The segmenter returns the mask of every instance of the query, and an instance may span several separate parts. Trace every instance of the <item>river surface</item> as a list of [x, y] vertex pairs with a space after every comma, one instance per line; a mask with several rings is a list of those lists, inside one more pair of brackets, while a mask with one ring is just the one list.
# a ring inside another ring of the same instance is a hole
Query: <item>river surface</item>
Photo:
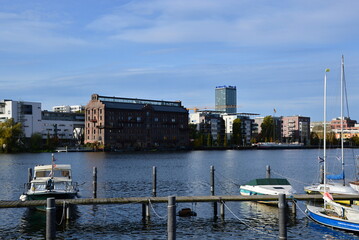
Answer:
[[[319, 171], [318, 156], [322, 155], [321, 150], [298, 149], [300, 150], [251, 150], [199, 151], [161, 153], [104, 153], [100, 152], [82, 153], [56, 153], [57, 164], [72, 163], [74, 180], [80, 184], [81, 197], [86, 198], [92, 197], [92, 176], [93, 166], [98, 168], [98, 197], [149, 197], [152, 192], [152, 167], [157, 166], [157, 196], [189, 196], [210, 195], [210, 166], [215, 166], [215, 195], [238, 195], [239, 185], [255, 178], [266, 177], [266, 166], [270, 164], [272, 177], [286, 177], [298, 193], [303, 193], [303, 187], [318, 180]], [[56, 239], [167, 239], [167, 204], [152, 204], [150, 221], [142, 221], [142, 208], [140, 204], [83, 206], [78, 206], [74, 217], [66, 223], [57, 226]], [[227, 202], [224, 221], [220, 219], [214, 220], [212, 203], [177, 203], [177, 211], [183, 208], [190, 208], [197, 213], [197, 217], [183, 218], [177, 217], [177, 239], [278, 239], [278, 208], [250, 202]], [[23, 186], [27, 179], [27, 171], [36, 164], [51, 164], [51, 153], [39, 154], [0, 154], [0, 200], [17, 200], [23, 191]], [[45, 214], [22, 208], [16, 209], [0, 209], [0, 239], [45, 239]], [[291, 216], [288, 228], [288, 239], [359, 239], [359, 235], [329, 228], [315, 223], [308, 219], [305, 214], [305, 202], [298, 202], [297, 217]], [[353, 157], [359, 154], [359, 149], [349, 150], [346, 153], [350, 159], [346, 164], [346, 174], [349, 179], [355, 178], [355, 165]], [[333, 163], [329, 163], [329, 171], [340, 164], [335, 158], [340, 151], [332, 148], [328, 153], [328, 159], [334, 158]]]

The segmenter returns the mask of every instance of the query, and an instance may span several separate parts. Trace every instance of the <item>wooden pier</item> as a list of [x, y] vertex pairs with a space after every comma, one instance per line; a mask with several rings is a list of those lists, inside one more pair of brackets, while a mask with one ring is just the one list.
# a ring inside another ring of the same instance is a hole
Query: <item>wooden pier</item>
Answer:
[[[119, 197], [117, 198], [90, 198], [68, 199], [56, 199], [55, 201], [58, 206], [62, 206], [64, 202], [75, 205], [90, 205], [113, 204], [148, 204], [149, 202], [154, 203], [168, 203], [168, 197]], [[278, 201], [278, 195], [255, 195], [251, 196], [233, 195], [226, 195], [220, 196], [176, 196], [176, 203], [207, 202], [231, 202], [254, 201]], [[4, 201], [0, 200], [0, 208], [15, 208], [30, 207], [43, 206], [47, 204], [46, 200], [12, 201]], [[322, 201], [324, 197], [320, 194], [297, 194], [286, 198], [287, 201], [312, 201], [310, 200]], [[359, 195], [334, 195], [334, 200], [359, 200]]]

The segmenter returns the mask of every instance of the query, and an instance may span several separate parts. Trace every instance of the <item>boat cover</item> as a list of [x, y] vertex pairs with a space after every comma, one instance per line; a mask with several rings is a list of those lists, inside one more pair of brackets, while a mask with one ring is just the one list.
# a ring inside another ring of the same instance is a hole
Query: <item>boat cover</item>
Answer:
[[327, 175], [327, 179], [330, 180], [341, 180], [345, 178], [344, 173], [343, 171], [343, 173], [335, 175]]
[[290, 185], [290, 184], [287, 179], [279, 178], [264, 178], [260, 179], [256, 179], [252, 180], [245, 185], [254, 185], [252, 186], [259, 185]]

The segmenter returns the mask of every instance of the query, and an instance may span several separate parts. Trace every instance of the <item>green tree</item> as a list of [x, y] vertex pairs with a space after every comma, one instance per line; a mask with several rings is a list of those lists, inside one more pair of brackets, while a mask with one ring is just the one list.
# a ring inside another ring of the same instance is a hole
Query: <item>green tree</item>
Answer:
[[12, 118], [11, 118], [2, 123], [0, 123], [0, 147], [2, 151], [7, 153], [12, 152], [17, 152], [21, 150], [22, 144], [23, 132], [21, 123], [15, 123], [14, 119]]
[[228, 146], [227, 135], [225, 132], [223, 142], [223, 146], [226, 147]]
[[261, 125], [261, 131], [262, 141], [269, 142], [274, 141], [274, 120], [272, 116], [266, 116], [265, 118], [264, 116], [263, 122]]
[[207, 138], [207, 146], [210, 147], [212, 146], [212, 137], [210, 133], [208, 133]]
[[241, 119], [238, 118], [234, 120], [233, 123], [232, 129], [233, 129], [232, 139], [232, 143], [236, 145], [242, 145], [242, 123]]
[[30, 151], [32, 151], [36, 152], [42, 150], [43, 146], [42, 137], [41, 133], [36, 133], [32, 134], [32, 135], [30, 139], [29, 145], [30, 149]]
[[223, 146], [223, 141], [221, 136], [218, 132], [217, 139], [217, 146], [220, 146], [218, 147]]

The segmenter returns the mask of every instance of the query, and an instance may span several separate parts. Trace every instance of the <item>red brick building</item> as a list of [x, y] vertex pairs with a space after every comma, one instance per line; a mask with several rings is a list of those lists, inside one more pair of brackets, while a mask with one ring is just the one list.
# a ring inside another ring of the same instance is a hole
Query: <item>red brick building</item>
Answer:
[[188, 110], [183, 107], [180, 101], [163, 101], [139, 99], [114, 97], [100, 96], [97, 94], [92, 94], [90, 102], [86, 105], [85, 112], [85, 143], [95, 143], [111, 150], [122, 149], [181, 148], [187, 148], [189, 145]]

